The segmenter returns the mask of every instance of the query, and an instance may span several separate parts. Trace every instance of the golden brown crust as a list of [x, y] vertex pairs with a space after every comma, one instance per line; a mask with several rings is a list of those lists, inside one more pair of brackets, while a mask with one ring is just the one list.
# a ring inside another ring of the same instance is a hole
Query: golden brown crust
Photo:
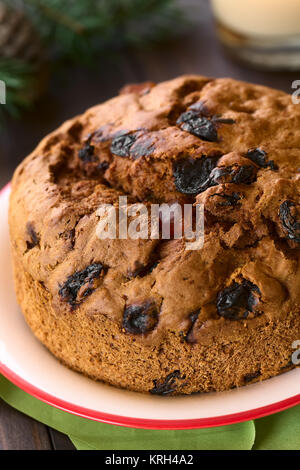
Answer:
[[[228, 389], [256, 379], [264, 379], [280, 373], [290, 363], [292, 342], [300, 338], [300, 271], [299, 228], [300, 108], [292, 104], [290, 96], [278, 91], [229, 79], [209, 79], [197, 76], [186, 76], [148, 88], [147, 93], [140, 92], [143, 88], [129, 88], [121, 95], [67, 122], [41, 142], [37, 148], [17, 169], [13, 182], [10, 210], [10, 228], [18, 298], [28, 323], [39, 338], [54, 354], [68, 365], [92, 377], [129, 389], [142, 391], [171, 389], [180, 393]], [[200, 251], [186, 251], [184, 240], [99, 240], [96, 234], [98, 219], [96, 212], [101, 203], [118, 204], [118, 195], [128, 195], [128, 202], [196, 202], [205, 204], [205, 244]], [[149, 329], [142, 334], [124, 329], [124, 321], [142, 311], [150, 318]], [[241, 309], [227, 307], [234, 299], [242, 305]], [[83, 285], [73, 291], [69, 284], [75, 280]], [[207, 179], [198, 177], [207, 170]], [[188, 185], [191, 181], [196, 186], [192, 191]]]

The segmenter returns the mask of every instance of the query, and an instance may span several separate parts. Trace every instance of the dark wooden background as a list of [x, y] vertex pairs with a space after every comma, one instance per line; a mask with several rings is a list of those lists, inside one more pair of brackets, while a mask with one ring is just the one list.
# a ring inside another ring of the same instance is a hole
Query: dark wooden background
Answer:
[[[124, 84], [151, 80], [156, 82], [172, 78], [180, 74], [193, 73], [219, 77], [226, 76], [262, 84], [281, 89], [290, 93], [292, 80], [300, 79], [300, 73], [276, 72], [268, 72], [253, 70], [235, 62], [225, 55], [216, 37], [208, 0], [181, 0], [195, 21], [185, 35], [177, 40], [146, 51], [126, 51], [118, 58], [110, 58], [108, 50], [107, 57], [101, 60], [94, 70], [71, 69], [65, 78], [55, 77], [51, 80], [49, 93], [36, 106], [34, 110], [26, 114], [20, 122], [9, 122], [5, 130], [0, 132], [0, 187], [9, 181], [17, 164], [30, 152], [44, 135], [53, 130], [64, 120], [82, 112], [90, 106], [114, 96]], [[0, 400], [0, 449], [75, 449], [68, 438], [12, 409]]]

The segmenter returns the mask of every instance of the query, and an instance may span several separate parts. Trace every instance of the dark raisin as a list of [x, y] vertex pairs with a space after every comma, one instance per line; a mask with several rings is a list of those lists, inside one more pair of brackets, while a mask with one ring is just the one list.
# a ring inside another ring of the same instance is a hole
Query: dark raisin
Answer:
[[247, 383], [248, 383], [254, 380], [260, 376], [261, 375], [261, 371], [259, 370], [253, 373], [246, 374], [244, 377], [244, 382]]
[[83, 163], [89, 163], [95, 161], [95, 158], [94, 153], [95, 147], [88, 141], [86, 145], [81, 149], [79, 151], [78, 155], [80, 159]]
[[136, 134], [124, 133], [122, 134], [117, 136], [113, 138], [110, 149], [113, 154], [123, 157], [129, 157], [130, 155], [130, 150], [133, 145], [135, 142], [137, 137]]
[[231, 193], [233, 194], [217, 193], [213, 194], [208, 197], [219, 197], [222, 199], [221, 202], [216, 203], [220, 206], [236, 206], [241, 198], [240, 194], [235, 192]]
[[173, 173], [175, 181], [175, 185], [177, 190], [184, 194], [190, 195], [194, 195], [204, 191], [210, 187], [225, 183], [246, 184], [252, 184], [256, 179], [256, 171], [255, 167], [251, 165], [239, 166], [235, 165], [226, 167], [216, 167], [219, 158], [218, 156], [210, 157], [203, 156], [199, 159], [186, 158], [173, 162]]
[[[74, 308], [80, 304], [82, 300], [92, 294], [96, 287], [95, 280], [99, 278], [102, 273], [105, 273], [106, 269], [101, 263], [96, 263], [89, 266], [85, 269], [81, 271], [75, 273], [67, 278], [67, 280], [64, 285], [60, 287], [59, 294], [62, 298], [62, 299], [66, 301]], [[79, 291], [82, 290], [82, 292], [79, 299]]]
[[233, 175], [232, 182], [238, 184], [249, 184], [253, 183], [256, 179], [256, 172], [254, 167], [250, 165], [251, 166], [243, 166], [239, 167], [235, 174]]
[[218, 115], [211, 115], [209, 111], [201, 100], [200, 101], [195, 103], [191, 106], [189, 110], [181, 114], [176, 123], [183, 130], [189, 132], [194, 135], [204, 140], [212, 142], [218, 142], [218, 136], [217, 132], [218, 124], [235, 124], [235, 120], [228, 118], [223, 118]]
[[109, 167], [109, 162], [105, 161], [101, 162], [98, 166], [98, 169], [104, 171], [106, 171]]
[[30, 239], [26, 241], [27, 249], [28, 250], [30, 250], [37, 246], [39, 246], [40, 242], [40, 238], [38, 234], [37, 234], [33, 225], [31, 222], [28, 222], [26, 226], [26, 229], [27, 235], [29, 238]]
[[256, 172], [255, 168], [251, 165], [239, 166], [235, 166], [222, 167], [214, 168], [211, 173], [208, 183], [208, 187], [213, 186], [219, 184], [227, 183], [244, 184], [249, 184], [253, 183], [256, 179]]
[[149, 332], [155, 328], [158, 322], [158, 312], [156, 306], [153, 301], [149, 301], [142, 304], [133, 304], [126, 307], [124, 312], [122, 326], [127, 333], [134, 334], [145, 334]]
[[197, 310], [189, 315], [189, 319], [191, 323], [187, 333], [185, 337], [185, 340], [190, 343], [193, 343], [194, 341], [192, 334], [193, 328], [198, 318], [200, 313], [200, 309]]
[[213, 122], [223, 124], [235, 124], [236, 122], [234, 119], [230, 118], [223, 118], [219, 115], [212, 115], [210, 111], [208, 109], [205, 103], [201, 101], [199, 101], [190, 106], [190, 110], [198, 112], [198, 115], [209, 117]]
[[249, 281], [243, 280], [242, 284], [235, 282], [219, 293], [217, 297], [217, 310], [219, 315], [230, 320], [238, 320], [247, 318], [250, 312], [253, 312], [259, 298], [253, 293], [260, 294], [259, 288]]
[[183, 194], [194, 195], [207, 189], [210, 181], [210, 174], [215, 167], [220, 156], [207, 157], [203, 156], [199, 159], [186, 158], [173, 162], [173, 174], [174, 176], [176, 189]]
[[204, 116], [199, 115], [199, 112], [192, 110], [190, 110], [183, 113], [177, 120], [176, 124], [179, 125], [181, 129], [190, 133], [204, 140], [212, 142], [217, 142], [218, 138], [217, 131], [215, 123], [211, 120]]
[[296, 218], [296, 214], [292, 214], [291, 209], [297, 207], [292, 201], [286, 200], [280, 205], [279, 212], [279, 216], [284, 230], [287, 234], [287, 237], [291, 240], [295, 242], [300, 243], [300, 222]]
[[212, 118], [214, 122], [225, 124], [234, 124], [237, 122], [233, 119], [229, 118], [222, 118], [218, 116], [215, 116]]
[[152, 262], [146, 265], [140, 264], [142, 263], [136, 262], [133, 270], [128, 270], [128, 275], [130, 278], [143, 277], [144, 277], [152, 273], [152, 271], [156, 268], [159, 263], [157, 262]]
[[246, 157], [252, 161], [258, 166], [262, 168], [265, 168], [270, 167], [270, 169], [274, 171], [278, 169], [277, 165], [275, 164], [273, 160], [269, 161], [267, 161], [267, 153], [263, 150], [259, 148], [254, 148], [256, 149], [249, 149], [247, 153], [246, 152]]
[[163, 395], [167, 395], [173, 393], [176, 389], [176, 381], [181, 378], [180, 372], [179, 370], [175, 370], [175, 371], [167, 375], [167, 377], [161, 382], [157, 380], [153, 380], [154, 386], [150, 391], [151, 394]]

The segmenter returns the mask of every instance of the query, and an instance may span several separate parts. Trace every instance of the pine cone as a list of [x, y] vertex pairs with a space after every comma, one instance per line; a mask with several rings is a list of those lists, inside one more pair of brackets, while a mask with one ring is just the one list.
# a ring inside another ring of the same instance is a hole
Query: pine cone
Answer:
[[26, 62], [38, 63], [43, 58], [42, 49], [39, 36], [30, 21], [21, 9], [15, 9], [10, 7], [2, 1], [0, 0], [0, 57], [20, 59]]

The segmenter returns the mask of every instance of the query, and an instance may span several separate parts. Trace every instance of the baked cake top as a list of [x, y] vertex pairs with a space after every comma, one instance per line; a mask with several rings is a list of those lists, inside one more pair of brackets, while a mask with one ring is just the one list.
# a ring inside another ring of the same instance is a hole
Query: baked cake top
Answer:
[[[14, 177], [11, 200], [10, 221], [13, 241], [26, 270], [51, 293], [53, 309], [59, 315], [75, 315], [80, 310], [91, 316], [104, 315], [118, 322], [123, 333], [135, 335], [137, 340], [152, 342], [161, 337], [168, 328], [189, 342], [205, 341], [222, 328], [235, 335], [243, 328], [258, 327], [293, 312], [299, 316], [300, 240], [300, 107], [292, 103], [291, 96], [279, 91], [230, 79], [210, 79], [199, 76], [184, 76], [156, 85], [149, 83], [144, 86], [125, 87], [122, 94], [65, 123], [42, 141], [30, 156], [20, 165]], [[105, 202], [117, 206], [119, 195], [128, 195], [128, 204], [136, 202], [158, 203], [178, 201], [182, 203], [203, 203], [205, 207], [205, 241], [202, 250], [186, 251], [184, 240], [99, 240], [96, 233], [98, 207]]]

